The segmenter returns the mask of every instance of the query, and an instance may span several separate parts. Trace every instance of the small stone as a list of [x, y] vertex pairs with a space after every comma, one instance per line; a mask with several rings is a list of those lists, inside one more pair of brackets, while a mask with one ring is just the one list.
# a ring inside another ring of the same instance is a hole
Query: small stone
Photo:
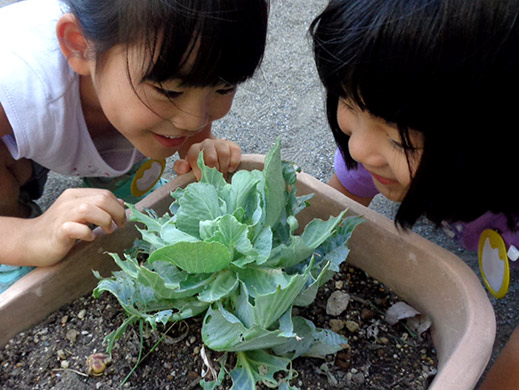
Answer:
[[72, 330], [67, 331], [65, 337], [72, 343], [74, 343], [76, 340], [79, 333], [77, 330], [73, 329], [70, 329]]
[[86, 311], [87, 310], [83, 309], [81, 310], [80, 310], [77, 316], [80, 320], [84, 320], [84, 319], [86, 315]]
[[351, 379], [353, 383], [359, 384], [363, 384], [365, 380], [364, 374], [360, 372], [353, 374]]
[[66, 369], [70, 368], [69, 367], [69, 362], [67, 360], [63, 360], [62, 362], [61, 360], [61, 368]]
[[345, 325], [346, 325], [345, 321], [337, 319], [331, 319], [329, 322], [330, 329], [335, 332], [337, 333], [344, 329]]
[[347, 293], [337, 290], [332, 293], [327, 301], [326, 312], [328, 315], [337, 316], [345, 311], [349, 303], [350, 297]]
[[66, 359], [66, 355], [64, 351], [60, 349], [60, 350], [57, 351], [57, 355], [59, 360], [64, 360]]
[[198, 373], [193, 371], [189, 371], [187, 375], [189, 379], [190, 380], [194, 380], [198, 378], [199, 377]]
[[344, 281], [343, 281], [340, 280], [335, 282], [335, 287], [338, 291], [339, 290], [343, 289], [344, 285]]
[[377, 340], [382, 344], [384, 344], [384, 345], [389, 343], [389, 339], [385, 337], [381, 337]]
[[357, 331], [359, 328], [360, 327], [359, 324], [354, 321], [349, 320], [345, 322], [346, 327], [349, 331], [353, 333]]

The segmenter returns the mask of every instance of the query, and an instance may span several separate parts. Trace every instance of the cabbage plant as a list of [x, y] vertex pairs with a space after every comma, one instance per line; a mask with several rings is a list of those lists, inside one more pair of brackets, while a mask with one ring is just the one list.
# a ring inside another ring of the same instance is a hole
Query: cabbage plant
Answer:
[[[292, 375], [291, 361], [300, 356], [322, 357], [337, 352], [347, 343], [346, 339], [330, 330], [317, 328], [310, 320], [292, 314], [292, 306], [308, 306], [314, 301], [319, 287], [332, 277], [348, 254], [347, 243], [355, 226], [362, 222], [360, 217], [344, 217], [346, 210], [326, 221], [315, 219], [307, 224], [301, 234], [296, 234], [298, 222], [295, 216], [307, 206], [312, 195], [296, 196], [296, 167], [281, 160], [279, 139], [266, 157], [263, 171], [240, 170], [233, 175], [229, 184], [216, 169], [205, 167], [202, 154], [197, 161], [203, 173], [202, 179], [172, 193], [173, 201], [166, 216], [158, 216], [152, 209], [141, 212], [132, 206], [131, 220], [142, 223], [141, 238], [121, 257], [114, 253], [110, 254], [121, 269], [110, 278], [102, 279], [94, 291], [97, 298], [104, 290], [114, 294], [127, 314], [126, 321], [106, 338], [109, 354], [115, 342], [132, 323], [149, 324], [152, 328], [199, 315], [204, 315], [201, 333], [204, 344], [212, 350], [236, 353], [236, 365], [229, 373], [233, 382], [233, 389], [254, 389], [259, 381], [270, 387], [293, 389], [288, 383]], [[225, 372], [225, 363], [219, 374], [211, 382], [202, 380], [204, 389], [213, 389], [222, 382]], [[278, 371], [286, 374], [274, 376]]]

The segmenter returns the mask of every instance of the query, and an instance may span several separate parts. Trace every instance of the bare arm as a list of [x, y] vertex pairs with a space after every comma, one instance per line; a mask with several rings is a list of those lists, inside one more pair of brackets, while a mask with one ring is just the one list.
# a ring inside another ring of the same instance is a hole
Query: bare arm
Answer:
[[[114, 227], [114, 223], [119, 226], [123, 225], [126, 217], [123, 204], [114, 197], [109, 191], [93, 189], [66, 190], [44, 214], [36, 218], [30, 219], [23, 218], [27, 211], [19, 203], [20, 188], [32, 175], [32, 162], [26, 159], [14, 160], [4, 143], [0, 139], [0, 264], [42, 266], [52, 265], [62, 259], [78, 239], [90, 241], [95, 239], [89, 225], [94, 224], [102, 227], [105, 232], [110, 233]], [[4, 111], [0, 104], [0, 137], [12, 134], [12, 128]]]
[[78, 239], [88, 241], [92, 241], [95, 237], [89, 226], [92, 224], [100, 226], [106, 233], [111, 233], [116, 225], [123, 226], [126, 218], [123, 202], [117, 199], [110, 191], [97, 189], [82, 188], [80, 189], [68, 189], [58, 198], [46, 212], [37, 218], [29, 219], [6, 217], [0, 217], [0, 263], [14, 265], [47, 266], [57, 263], [66, 255]]
[[372, 201], [373, 197], [368, 197], [366, 198], [357, 196], [348, 191], [342, 184], [336, 175], [335, 173], [328, 183], [329, 185], [342, 193], [348, 197], [365, 206], [369, 206], [370, 202]]
[[517, 369], [519, 366], [519, 327], [517, 327], [508, 341], [496, 362], [494, 364], [490, 369], [482, 385], [479, 389], [482, 390], [514, 390], [518, 388], [519, 380], [519, 370]]

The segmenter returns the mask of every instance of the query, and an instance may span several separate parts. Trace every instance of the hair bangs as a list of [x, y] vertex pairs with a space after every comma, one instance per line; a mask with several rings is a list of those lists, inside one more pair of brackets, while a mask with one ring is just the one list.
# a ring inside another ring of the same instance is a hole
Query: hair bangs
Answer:
[[155, 32], [149, 36], [147, 47], [154, 49], [154, 60], [147, 65], [143, 79], [163, 82], [173, 79], [180, 79], [183, 85], [194, 87], [201, 87], [222, 84], [236, 85], [251, 77], [260, 63], [264, 53], [267, 26], [268, 6], [265, 0], [238, 1], [234, 0], [212, 1], [177, 0], [177, 6], [168, 8], [169, 12], [155, 27]]
[[[389, 2], [381, 1], [372, 1], [370, 5], [360, 0], [346, 1], [331, 1], [325, 11], [315, 19], [310, 28], [310, 32], [313, 38], [315, 59], [320, 78], [328, 93], [332, 95], [350, 100], [360, 108], [401, 128], [419, 128], [427, 124], [422, 121], [427, 110], [432, 111], [435, 100], [445, 92], [437, 85], [445, 73], [439, 59], [442, 50], [437, 41], [442, 32], [442, 26], [436, 24], [436, 15], [439, 11], [432, 3], [410, 0]], [[436, 91], [436, 95], [429, 92]]]

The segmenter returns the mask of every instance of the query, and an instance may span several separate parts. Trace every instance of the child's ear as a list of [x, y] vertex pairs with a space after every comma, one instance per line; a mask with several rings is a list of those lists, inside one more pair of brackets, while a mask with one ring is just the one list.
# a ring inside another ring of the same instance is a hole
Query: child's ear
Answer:
[[90, 74], [91, 71], [88, 59], [88, 54], [89, 46], [76, 17], [70, 13], [66, 13], [61, 16], [58, 21], [56, 27], [56, 32], [60, 47], [63, 54], [74, 71], [80, 75], [86, 76]]

